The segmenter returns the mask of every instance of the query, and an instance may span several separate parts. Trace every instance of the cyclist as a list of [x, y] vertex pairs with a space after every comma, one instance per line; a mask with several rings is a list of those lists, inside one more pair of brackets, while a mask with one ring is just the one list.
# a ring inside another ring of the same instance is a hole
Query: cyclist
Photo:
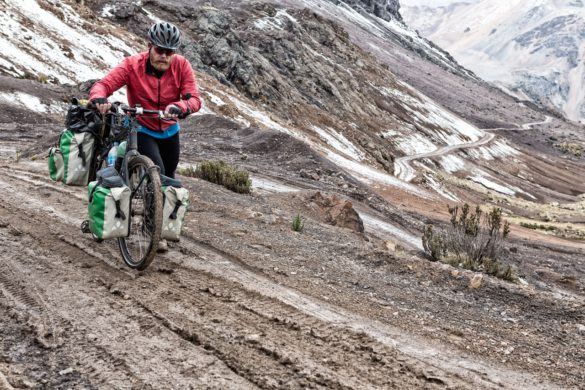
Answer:
[[[131, 56], [126, 58], [102, 79], [94, 84], [90, 91], [89, 98], [103, 115], [112, 107], [107, 98], [123, 86], [127, 86], [127, 97], [130, 107], [139, 104], [145, 109], [164, 110], [166, 118], [181, 119], [200, 110], [201, 104], [197, 83], [191, 66], [187, 59], [176, 53], [181, 41], [181, 33], [175, 25], [162, 21], [154, 24], [148, 31], [148, 51]], [[138, 152], [148, 157], [160, 168], [161, 174], [174, 178], [179, 159], [180, 151], [179, 135], [180, 127], [178, 121], [166, 121], [156, 117], [141, 116], [138, 120], [140, 126], [138, 130]], [[166, 250], [166, 243], [162, 242], [160, 250]]]
[[[106, 99], [123, 86], [127, 86], [127, 97], [130, 107], [139, 104], [145, 109], [164, 110], [166, 118], [181, 119], [200, 110], [201, 104], [196, 80], [191, 66], [187, 59], [175, 53], [181, 42], [181, 33], [177, 27], [168, 22], [157, 22], [148, 31], [149, 42], [147, 51], [126, 58], [103, 78], [92, 86], [89, 97], [101, 113], [106, 113], [112, 105]], [[180, 151], [179, 134], [180, 126], [177, 121], [165, 121], [155, 117], [142, 116], [137, 120], [141, 126], [138, 129], [138, 151], [152, 160], [161, 170], [161, 174], [174, 178], [179, 159]]]

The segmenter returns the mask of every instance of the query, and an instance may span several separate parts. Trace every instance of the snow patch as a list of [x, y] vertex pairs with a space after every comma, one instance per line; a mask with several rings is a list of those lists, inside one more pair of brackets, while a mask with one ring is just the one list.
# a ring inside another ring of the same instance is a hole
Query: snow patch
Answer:
[[201, 101], [201, 105], [200, 110], [192, 115], [207, 115], [209, 114], [214, 115], [217, 114], [212, 110], [209, 108], [207, 104], [206, 105], [203, 99]]
[[397, 148], [407, 155], [413, 155], [431, 152], [438, 148], [429, 140], [420, 133], [401, 135], [401, 138], [394, 141]]
[[147, 9], [143, 7], [142, 8], [142, 9], [145, 13], [148, 18], [154, 23], [157, 23], [162, 21], [161, 19], [156, 16], [151, 12]]
[[382, 138], [391, 138], [397, 136], [401, 136], [403, 135], [399, 132], [395, 130], [386, 130], [388, 131], [380, 132], [378, 135]]
[[247, 104], [236, 98], [230, 95], [227, 96], [234, 105], [243, 113], [267, 127], [293, 136], [296, 138], [303, 140], [307, 142], [308, 138], [304, 135], [297, 132], [291, 129], [285, 127], [272, 120], [268, 115], [253, 108]]
[[63, 14], [59, 16], [43, 8], [34, 0], [6, 0], [0, 12], [0, 54], [3, 66], [13, 67], [18, 74], [23, 75], [26, 71], [35, 75], [45, 74], [51, 82], [57, 80], [63, 83], [76, 83], [104, 75], [106, 70], [118, 64], [126, 54], [135, 51], [118, 38], [108, 34], [91, 34], [84, 26], [84, 21], [68, 4], [60, 2], [55, 5]]
[[457, 156], [451, 155], [445, 155], [440, 157], [438, 161], [442, 168], [444, 170], [450, 174], [464, 169], [466, 165], [465, 161]]
[[415, 91], [404, 83], [399, 83], [411, 93], [404, 92], [398, 89], [382, 88], [387, 95], [403, 102], [403, 106], [410, 112], [414, 119], [422, 127], [426, 129], [428, 137], [436, 137], [438, 142], [442, 142], [448, 145], [456, 145], [464, 143], [473, 142], [478, 140], [484, 135], [479, 129], [453, 114], [442, 107], [429, 98]]
[[301, 191], [297, 188], [285, 185], [277, 181], [271, 180], [266, 178], [262, 178], [254, 176], [252, 176], [252, 186], [254, 189], [258, 189], [274, 193], [292, 192], [296, 192]]
[[279, 10], [274, 17], [267, 16], [259, 19], [254, 22], [254, 26], [258, 29], [263, 30], [271, 29], [282, 30], [286, 25], [286, 19], [298, 25], [298, 21], [285, 10]]
[[425, 198], [429, 198], [429, 194], [414, 185], [404, 182], [397, 178], [385, 172], [381, 171], [362, 163], [356, 162], [327, 149], [325, 152], [328, 159], [334, 163], [347, 170], [359, 180], [369, 185], [378, 184], [383, 184], [393, 186], [418, 195]]
[[[321, 144], [316, 143], [303, 134], [299, 131], [285, 127], [272, 120], [268, 115], [253, 108], [236, 97], [220, 92], [224, 95], [234, 104], [241, 113], [267, 127], [290, 135], [304, 142], [309, 145], [314, 149], [323, 153], [329, 160], [352, 173], [357, 179], [367, 184], [384, 184], [399, 188], [426, 198], [430, 197], [430, 194], [413, 185], [406, 183], [387, 173], [371, 167], [364, 163], [353, 160], [325, 147]], [[246, 120], [246, 118], [236, 117], [235, 120]], [[351, 144], [346, 138], [348, 145]], [[336, 140], [342, 144], [343, 146], [343, 142]]]
[[505, 140], [498, 139], [498, 140], [488, 146], [482, 146], [478, 148], [472, 149], [467, 149], [466, 152], [470, 157], [476, 159], [491, 160], [518, 155], [520, 152], [507, 144]]
[[513, 196], [515, 195], [515, 191], [512, 190], [507, 187], [501, 185], [494, 182], [483, 176], [476, 175], [474, 176], [470, 176], [467, 178], [477, 183], [482, 185], [487, 188], [506, 195]]
[[110, 18], [114, 17], [114, 13], [116, 9], [115, 5], [107, 4], [102, 8], [101, 16], [106, 18]]
[[360, 213], [360, 217], [364, 224], [364, 228], [371, 233], [380, 236], [380, 233], [384, 233], [396, 238], [403, 242], [407, 243], [416, 249], [423, 250], [422, 243], [420, 238], [403, 229], [376, 218], [364, 213]]
[[206, 91], [207, 94], [209, 95], [211, 102], [218, 106], [223, 106], [227, 104], [218, 96]]
[[338, 132], [331, 128], [327, 128], [327, 130], [322, 129], [316, 126], [313, 126], [313, 130], [330, 146], [334, 148], [338, 151], [358, 161], [365, 160], [366, 158], [365, 154], [360, 150], [350, 141], [342, 134]]
[[1, 101], [7, 104], [16, 106], [39, 113], [55, 113], [60, 114], [65, 112], [67, 105], [60, 102], [54, 102], [48, 105], [41, 102], [39, 98], [35, 96], [21, 92], [16, 92], [12, 93], [0, 92], [0, 101]]
[[450, 192], [445, 189], [442, 184], [438, 182], [432, 177], [428, 175], [425, 175], [425, 178], [428, 185], [436, 192], [445, 198], [449, 200], [454, 202], [458, 202], [460, 201], [457, 196]]

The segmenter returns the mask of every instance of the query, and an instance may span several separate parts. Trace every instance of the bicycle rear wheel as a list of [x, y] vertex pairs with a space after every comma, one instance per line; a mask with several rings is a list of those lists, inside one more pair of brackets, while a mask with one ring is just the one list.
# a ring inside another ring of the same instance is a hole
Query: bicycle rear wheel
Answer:
[[126, 264], [133, 269], [142, 270], [146, 269], [154, 259], [161, 233], [163, 201], [159, 170], [149, 158], [145, 156], [138, 155], [131, 158], [128, 164], [128, 182], [132, 192], [129, 236], [118, 239], [119, 248]]

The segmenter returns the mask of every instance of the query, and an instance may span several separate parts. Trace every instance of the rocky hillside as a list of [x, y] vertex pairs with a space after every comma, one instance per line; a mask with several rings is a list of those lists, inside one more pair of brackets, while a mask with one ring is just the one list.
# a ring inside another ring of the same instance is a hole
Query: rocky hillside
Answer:
[[[399, 11], [400, 5], [398, 0], [340, 0], [359, 11], [362, 10], [382, 19], [388, 21], [393, 19], [398, 20], [402, 19], [401, 15]], [[339, 4], [339, 0], [333, 0], [333, 3]]]

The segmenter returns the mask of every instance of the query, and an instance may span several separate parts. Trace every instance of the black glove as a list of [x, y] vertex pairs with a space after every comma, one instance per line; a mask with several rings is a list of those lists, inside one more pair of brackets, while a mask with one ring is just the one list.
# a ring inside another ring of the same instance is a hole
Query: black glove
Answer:
[[171, 115], [178, 115], [180, 118], [183, 114], [183, 111], [178, 107], [173, 105], [169, 108], [168, 113]]
[[107, 104], [108, 102], [107, 98], [103, 97], [98, 97], [100, 98], [95, 98], [90, 101], [95, 105], [100, 104]]

